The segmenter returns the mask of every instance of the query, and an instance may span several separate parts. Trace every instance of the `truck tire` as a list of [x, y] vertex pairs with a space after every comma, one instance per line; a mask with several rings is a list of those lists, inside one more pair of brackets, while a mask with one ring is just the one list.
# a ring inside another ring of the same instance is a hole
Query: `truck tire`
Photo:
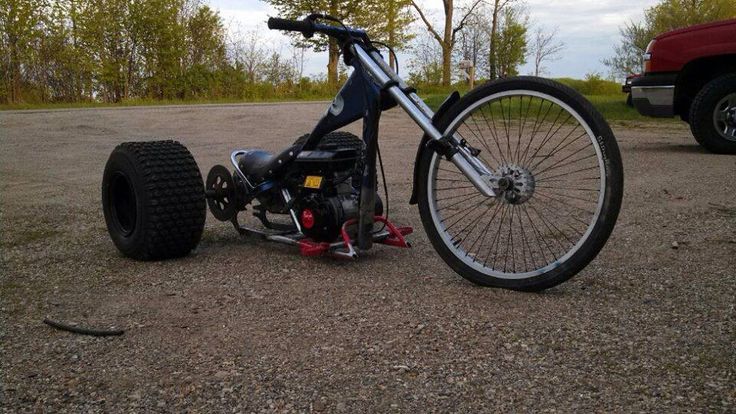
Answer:
[[736, 154], [736, 73], [717, 78], [705, 85], [692, 102], [689, 118], [692, 132], [697, 142], [711, 152], [722, 154]]
[[158, 260], [185, 256], [197, 246], [203, 231], [206, 214], [206, 207], [203, 182], [198, 166], [186, 147], [176, 141], [151, 141], [147, 142], [129, 142], [118, 145], [112, 152], [106, 165], [102, 182], [102, 206], [108, 230], [113, 242], [123, 255], [138, 260]]

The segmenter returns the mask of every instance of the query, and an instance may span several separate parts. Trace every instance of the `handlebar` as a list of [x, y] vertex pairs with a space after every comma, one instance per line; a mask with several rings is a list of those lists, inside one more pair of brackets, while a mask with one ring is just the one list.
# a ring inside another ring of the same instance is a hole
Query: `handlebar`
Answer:
[[354, 37], [367, 40], [367, 36], [366, 32], [362, 30], [316, 23], [313, 15], [302, 20], [292, 20], [272, 17], [268, 19], [268, 28], [272, 30], [279, 30], [286, 31], [301, 32], [305, 37], [310, 38], [316, 33], [320, 33], [337, 38], [344, 39]]
[[272, 17], [268, 19], [268, 28], [271, 30], [294, 31], [303, 33], [305, 37], [311, 37], [314, 33], [314, 27], [315, 25], [313, 21], [309, 19], [299, 20], [291, 20]]

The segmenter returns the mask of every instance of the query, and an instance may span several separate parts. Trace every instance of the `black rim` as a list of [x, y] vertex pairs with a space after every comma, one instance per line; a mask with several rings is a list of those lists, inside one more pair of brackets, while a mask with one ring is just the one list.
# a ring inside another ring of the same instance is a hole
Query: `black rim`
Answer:
[[135, 192], [130, 181], [126, 175], [121, 172], [117, 172], [112, 176], [109, 192], [112, 219], [115, 226], [122, 235], [127, 237], [132, 234], [136, 226], [137, 218], [137, 201]]

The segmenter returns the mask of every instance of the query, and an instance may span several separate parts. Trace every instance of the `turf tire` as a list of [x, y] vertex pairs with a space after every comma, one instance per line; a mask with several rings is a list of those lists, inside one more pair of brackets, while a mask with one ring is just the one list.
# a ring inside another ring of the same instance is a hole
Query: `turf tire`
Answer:
[[129, 142], [118, 145], [111, 154], [105, 168], [102, 184], [102, 206], [108, 230], [113, 242], [123, 255], [138, 260], [160, 260], [181, 257], [190, 253], [199, 243], [205, 223], [206, 207], [202, 178], [196, 162], [186, 147], [176, 141], [151, 141], [147, 142]]

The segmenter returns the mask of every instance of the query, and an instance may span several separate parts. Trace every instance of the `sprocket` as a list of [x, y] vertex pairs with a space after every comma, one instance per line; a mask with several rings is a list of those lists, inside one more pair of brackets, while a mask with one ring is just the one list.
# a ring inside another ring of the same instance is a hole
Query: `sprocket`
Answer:
[[235, 183], [231, 172], [225, 167], [221, 165], [217, 165], [212, 168], [208, 174], [206, 182], [205, 191], [209, 208], [214, 217], [221, 221], [230, 221], [237, 213], [237, 196]]

